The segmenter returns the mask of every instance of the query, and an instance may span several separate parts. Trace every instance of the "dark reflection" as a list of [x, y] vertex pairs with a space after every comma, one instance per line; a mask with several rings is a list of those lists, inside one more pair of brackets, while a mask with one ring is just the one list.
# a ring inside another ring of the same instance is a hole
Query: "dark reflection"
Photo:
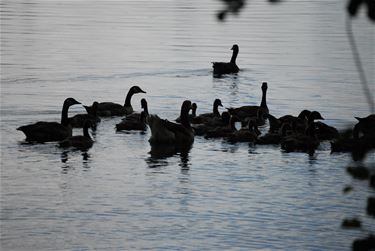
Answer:
[[90, 165], [90, 159], [91, 157], [89, 153], [85, 150], [66, 150], [61, 153], [61, 161], [64, 165], [62, 167], [62, 172], [67, 174], [68, 170], [73, 169], [68, 161], [69, 159], [69, 155], [76, 155], [76, 153], [80, 153], [82, 157], [82, 162], [83, 168], [87, 170], [87, 169], [91, 168]]
[[178, 155], [180, 156], [180, 160], [179, 167], [180, 165], [182, 171], [188, 171], [190, 166], [189, 159], [189, 153], [191, 149], [192, 145], [181, 146], [173, 145], [175, 144], [166, 145], [162, 145], [158, 144], [160, 145], [151, 145], [151, 149], [149, 153], [150, 157], [146, 159], [146, 162], [150, 168], [155, 168], [168, 165], [168, 163], [166, 159], [173, 156]]

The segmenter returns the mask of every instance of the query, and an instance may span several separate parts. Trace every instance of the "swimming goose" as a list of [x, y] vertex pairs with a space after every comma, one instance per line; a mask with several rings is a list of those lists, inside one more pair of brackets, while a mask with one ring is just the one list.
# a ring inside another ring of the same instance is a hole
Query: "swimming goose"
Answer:
[[207, 131], [205, 137], [206, 139], [211, 138], [215, 138], [228, 137], [230, 136], [237, 130], [235, 126], [235, 122], [239, 121], [237, 120], [239, 119], [234, 116], [230, 116], [230, 118], [227, 125], [223, 126], [219, 126], [214, 128]]
[[[191, 114], [189, 114], [189, 121], [191, 122], [196, 116], [197, 105], [196, 103], [192, 103], [191, 112]], [[182, 122], [181, 121], [181, 119], [179, 116], [175, 121], [178, 123]]]
[[151, 136], [149, 140], [150, 144], [167, 144], [188, 145], [192, 144], [194, 140], [194, 131], [190, 124], [188, 117], [189, 111], [191, 108], [191, 101], [185, 100], [182, 105], [180, 115], [181, 120], [181, 124], [171, 122], [167, 120], [163, 120], [156, 115], [150, 115], [148, 118], [148, 122], [151, 132]]
[[[275, 129], [279, 129], [280, 128], [282, 124], [287, 123], [294, 126], [295, 127], [294, 129], [298, 128], [298, 131], [304, 132], [308, 124], [308, 119], [311, 113], [311, 111], [304, 109], [306, 110], [302, 110], [297, 117], [296, 117], [292, 115], [285, 115], [277, 119], [279, 127], [277, 128], [277, 126], [278, 125], [274, 124], [275, 127], [273, 128]], [[270, 120], [270, 124], [273, 124]]]
[[139, 116], [138, 120], [134, 117], [130, 119], [125, 119], [120, 122], [121, 123], [116, 124], [116, 129], [117, 131], [126, 130], [137, 130], [144, 131], [147, 129], [146, 122], [146, 112], [144, 111], [142, 111]]
[[96, 128], [97, 122], [98, 124], [101, 120], [97, 115], [98, 102], [94, 101], [92, 105], [92, 114], [78, 114], [68, 119], [73, 128], [83, 128], [84, 124], [85, 124], [86, 120], [89, 120], [91, 122], [92, 126], [92, 128]]
[[[141, 113], [138, 113], [134, 112], [128, 115], [124, 118], [123, 117], [122, 121], [127, 121], [131, 120], [140, 121], [141, 119]], [[148, 110], [148, 106], [147, 102], [145, 98], [142, 98], [141, 101], [141, 108], [143, 109], [144, 115], [143, 115], [146, 119], [149, 114]]]
[[213, 66], [213, 74], [216, 75], [226, 74], [237, 73], [239, 72], [239, 68], [236, 64], [236, 60], [239, 50], [239, 48], [237, 44], [234, 44], [232, 48], [231, 49], [233, 52], [230, 62], [212, 62]]
[[320, 121], [316, 122], [314, 122], [316, 129], [316, 134], [318, 139], [321, 140], [331, 140], [338, 137], [339, 136], [339, 132], [338, 131], [335, 127], [331, 126], [328, 125]]
[[220, 113], [218, 109], [219, 106], [223, 107], [221, 100], [219, 99], [215, 99], [213, 105], [213, 112], [211, 113], [207, 113], [201, 114], [192, 118], [191, 121], [192, 124], [197, 124], [208, 123], [215, 118], [219, 118], [220, 120]]
[[94, 142], [90, 136], [89, 131], [88, 133], [88, 128], [92, 127], [92, 124], [90, 120], [86, 120], [83, 127], [83, 135], [72, 136], [65, 139], [59, 142], [59, 146], [62, 147], [72, 147], [83, 150], [90, 148], [93, 144]]
[[239, 130], [233, 132], [233, 134], [228, 137], [228, 140], [231, 142], [255, 142], [260, 134], [261, 134], [259, 130], [258, 131], [257, 123], [255, 119], [250, 119], [252, 120], [249, 120], [247, 127], [244, 127]]
[[358, 120], [358, 123], [354, 126], [353, 135], [354, 138], [359, 138], [360, 133], [362, 133], [364, 136], [375, 135], [375, 114], [372, 114], [368, 116], [363, 118], [358, 117], [354, 117]]
[[[268, 114], [269, 112], [269, 108], [268, 110], [266, 99], [266, 95], [268, 87], [267, 82], [263, 82], [261, 87], [262, 91], [262, 97], [260, 106], [244, 106], [237, 108], [228, 108], [228, 112], [229, 111], [231, 115], [235, 115], [236, 116], [242, 121], [249, 117], [257, 117], [258, 115], [258, 110], [261, 109], [263, 114]], [[258, 122], [258, 126], [263, 124], [260, 120], [260, 125]]]
[[292, 133], [292, 127], [287, 123], [283, 123], [279, 130], [275, 131], [271, 130], [271, 127], [269, 131], [269, 132], [262, 136], [257, 139], [256, 143], [261, 145], [276, 144], [280, 144], [281, 140], [288, 135], [291, 135]]
[[64, 101], [61, 116], [61, 123], [55, 122], [38, 122], [33, 124], [22, 126], [16, 129], [23, 132], [26, 136], [26, 141], [31, 142], [38, 142], [40, 143], [45, 142], [60, 141], [72, 135], [72, 128], [69, 122], [68, 115], [68, 111], [69, 107], [76, 104], [81, 104], [73, 98], [68, 98]]
[[218, 127], [224, 127], [229, 124], [230, 116], [229, 112], [226, 112], [226, 111], [221, 114], [221, 118], [217, 120], [212, 120], [207, 123], [197, 124], [192, 124], [192, 126], [195, 132], [195, 135], [200, 136], [201, 136], [205, 135], [208, 131], [213, 130]]
[[281, 148], [288, 152], [306, 152], [310, 154], [308, 155], [312, 155], [315, 151], [315, 150], [319, 145], [319, 141], [316, 137], [315, 130], [315, 126], [311, 123], [306, 130], [304, 134], [296, 132], [283, 138], [281, 141]]
[[[118, 103], [108, 102], [102, 102], [98, 104], [98, 109], [97, 114], [100, 116], [121, 116], [130, 114], [134, 111], [133, 110], [131, 103], [131, 99], [134, 94], [141, 93], [147, 93], [140, 88], [140, 87], [136, 86], [132, 86], [129, 90], [126, 97], [124, 105], [116, 104]], [[88, 113], [92, 113], [92, 107], [90, 106], [84, 106]]]

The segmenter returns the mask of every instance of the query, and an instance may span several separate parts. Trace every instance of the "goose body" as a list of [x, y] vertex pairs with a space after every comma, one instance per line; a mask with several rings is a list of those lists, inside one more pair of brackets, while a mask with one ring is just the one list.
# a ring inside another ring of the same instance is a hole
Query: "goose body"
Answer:
[[256, 120], [251, 120], [248, 122], [248, 126], [237, 131], [233, 131], [235, 132], [233, 134], [229, 136], [228, 140], [231, 142], [255, 142], [260, 134], [260, 132], [258, 129], [257, 125]]
[[314, 153], [315, 149], [319, 146], [319, 141], [316, 137], [315, 132], [315, 127], [311, 124], [306, 130], [305, 134], [299, 133], [295, 133], [287, 136], [281, 140], [281, 148], [288, 152], [306, 152], [310, 154], [310, 155]]
[[[123, 117], [122, 121], [127, 121], [132, 120], [137, 121], [141, 121], [142, 111], [141, 113], [137, 112], [134, 112], [128, 115], [124, 118]], [[145, 118], [147, 118], [149, 114], [148, 110], [148, 106], [147, 102], [145, 98], [142, 98], [141, 101], [141, 108], [143, 109], [144, 117]]]
[[207, 113], [201, 114], [192, 118], [191, 121], [194, 124], [205, 124], [209, 123], [216, 118], [220, 119], [220, 113], [218, 109], [219, 106], [222, 106], [221, 100], [219, 99], [215, 99], [213, 105], [213, 112], [211, 113]]
[[169, 122], [171, 121], [161, 119], [158, 115], [150, 115], [148, 118], [148, 124], [150, 128], [151, 132], [151, 136], [149, 140], [150, 144], [168, 144], [185, 145], [189, 145], [193, 143], [194, 139], [194, 131], [189, 122], [188, 117], [189, 110], [191, 109], [191, 101], [187, 100], [183, 102], [180, 115], [181, 119], [181, 124], [177, 123]]
[[146, 120], [146, 113], [143, 111], [142, 111], [139, 118], [138, 119], [134, 117], [129, 119], [125, 119], [120, 122], [121, 123], [116, 124], [116, 129], [117, 131], [126, 130], [133, 130], [144, 131], [147, 129]]
[[353, 136], [356, 138], [358, 138], [360, 133], [361, 133], [365, 136], [369, 136], [367, 135], [374, 136], [375, 134], [375, 114], [372, 114], [368, 116], [363, 118], [358, 117], [354, 117], [358, 120], [358, 122], [355, 126], [353, 132]]
[[73, 128], [83, 128], [84, 125], [87, 120], [89, 120], [94, 128], [96, 128], [97, 123], [98, 123], [102, 120], [97, 115], [98, 102], [94, 101], [92, 107], [92, 114], [78, 114], [70, 118], [69, 119], [70, 123]]
[[[262, 98], [260, 106], [243, 106], [236, 108], [228, 108], [228, 110], [231, 115], [235, 115], [237, 117], [242, 121], [244, 121], [248, 118], [259, 117], [259, 115], [267, 114], [270, 112], [269, 111], [266, 100], [266, 95], [268, 87], [267, 82], [263, 82], [261, 87], [262, 91]], [[260, 118], [258, 118], [258, 125], [261, 125], [265, 123], [264, 119]]]
[[82, 149], [82, 150], [90, 148], [93, 145], [94, 141], [92, 140], [88, 131], [88, 128], [92, 126], [91, 122], [88, 120], [87, 120], [84, 125], [83, 128], [83, 135], [71, 136], [59, 142], [59, 146], [62, 147], [73, 147], [78, 149]]
[[230, 49], [233, 51], [232, 56], [230, 62], [213, 62], [213, 74], [216, 75], [229, 74], [233, 73], [237, 73], [239, 72], [239, 68], [236, 64], [236, 60], [239, 50], [238, 44], [237, 46], [236, 44]]
[[235, 123], [237, 120], [238, 119], [231, 115], [227, 125], [223, 126], [219, 126], [212, 129], [206, 131], [205, 137], [206, 139], [211, 138], [224, 138], [229, 137], [237, 130], [235, 127]]
[[73, 98], [67, 98], [64, 102], [61, 115], [61, 123], [55, 122], [38, 122], [33, 124], [22, 126], [16, 129], [23, 132], [26, 136], [26, 141], [31, 142], [37, 142], [41, 143], [46, 142], [60, 141], [72, 135], [72, 128], [69, 122], [68, 115], [68, 111], [69, 107], [76, 104], [81, 104]]
[[[140, 87], [136, 86], [132, 86], [129, 90], [127, 95], [125, 101], [124, 105], [119, 104], [111, 102], [102, 102], [98, 103], [98, 105], [97, 112], [98, 116], [106, 117], [111, 116], [122, 116], [130, 114], [133, 112], [133, 108], [131, 104], [131, 99], [134, 94], [141, 93], [147, 93], [140, 88]], [[92, 115], [92, 106], [84, 106], [88, 113]]]

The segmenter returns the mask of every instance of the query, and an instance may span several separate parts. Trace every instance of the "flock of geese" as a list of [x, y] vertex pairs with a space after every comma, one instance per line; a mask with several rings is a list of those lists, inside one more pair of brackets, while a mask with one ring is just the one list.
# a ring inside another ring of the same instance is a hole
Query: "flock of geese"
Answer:
[[[263, 145], [268, 144], [279, 145], [287, 152], [299, 151], [313, 154], [322, 140], [331, 140], [331, 152], [348, 152], [357, 153], [357, 159], [361, 159], [366, 152], [375, 148], [375, 113], [363, 118], [355, 118], [359, 121], [352, 129], [340, 133], [337, 129], [322, 122], [324, 119], [318, 111], [302, 110], [298, 116], [288, 115], [277, 118], [271, 114], [268, 108], [266, 97], [268, 86], [267, 82], [263, 82], [261, 86], [262, 96], [259, 106], [249, 105], [233, 108], [229, 108], [221, 114], [218, 108], [223, 106], [220, 99], [214, 99], [212, 113], [197, 114], [197, 104], [187, 100], [182, 102], [180, 115], [174, 122], [161, 118], [157, 115], [148, 113], [148, 104], [145, 98], [141, 99], [142, 112], [135, 112], [131, 104], [131, 99], [134, 94], [147, 93], [138, 86], [132, 86], [127, 93], [124, 105], [111, 102], [95, 102], [90, 106], [84, 106], [88, 114], [78, 114], [69, 118], [68, 113], [69, 107], [81, 103], [73, 98], [67, 98], [63, 104], [60, 123], [56, 122], [40, 122], [16, 128], [26, 134], [26, 141], [40, 143], [57, 141], [61, 147], [72, 147], [80, 149], [89, 149], [94, 142], [89, 133], [89, 128], [96, 129], [102, 117], [123, 117], [121, 121], [116, 124], [116, 131], [129, 130], [136, 130], [145, 131], [149, 126], [151, 133], [149, 141], [152, 146], [164, 145], [191, 146], [196, 135], [203, 136], [207, 139], [214, 138], [223, 138], [231, 142], [249, 142]], [[213, 71], [214, 75], [237, 73], [240, 69], [236, 64], [236, 60], [239, 50], [238, 44], [232, 46], [233, 53], [230, 62], [226, 63], [220, 62], [213, 62]], [[72, 127], [77, 128], [83, 128], [83, 135], [72, 136]], [[258, 127], [265, 125], [268, 119], [268, 132], [262, 135]], [[240, 130], [235, 127], [236, 121], [241, 123]]]

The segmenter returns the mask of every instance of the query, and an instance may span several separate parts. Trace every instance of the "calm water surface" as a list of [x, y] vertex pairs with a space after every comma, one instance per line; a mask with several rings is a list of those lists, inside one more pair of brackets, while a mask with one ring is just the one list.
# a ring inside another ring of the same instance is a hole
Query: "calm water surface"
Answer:
[[[147, 141], [151, 133], [116, 133], [114, 127], [120, 118], [104, 119], [93, 136], [96, 142], [87, 153], [60, 149], [53, 143], [34, 145], [24, 144], [24, 134], [15, 130], [18, 126], [39, 121], [59, 121], [62, 103], [66, 97], [73, 97], [85, 104], [90, 104], [95, 100], [122, 103], [130, 86], [137, 84], [148, 93], [134, 96], [133, 107], [140, 111], [140, 98], [147, 97], [150, 112], [169, 119], [177, 118], [182, 100], [189, 99], [198, 104], [198, 113], [209, 112], [214, 98], [220, 98], [226, 107], [260, 103], [260, 82], [267, 81], [269, 85], [268, 105], [273, 115], [297, 114], [304, 108], [320, 111], [327, 123], [342, 129], [356, 122], [352, 116], [367, 116], [368, 110], [352, 58], [345, 31], [344, 1], [289, 1], [273, 6], [264, 1], [252, 1], [238, 17], [230, 17], [226, 23], [217, 23], [214, 13], [222, 7], [218, 1], [137, 1], [88, 1], [2, 0], [1, 5], [1, 250], [127, 250], [144, 249], [161, 250], [172, 249], [219, 250], [224, 249], [247, 250], [259, 249], [310, 250], [348, 250], [354, 238], [366, 236], [369, 231], [375, 232], [374, 221], [365, 215], [365, 198], [372, 193], [366, 183], [353, 180], [344, 171], [350, 160], [347, 154], [330, 155], [329, 142], [323, 143], [313, 157], [300, 153], [285, 153], [275, 146], [253, 146], [246, 144], [229, 144], [221, 140], [207, 140], [197, 136], [189, 154], [155, 154]], [[374, 84], [374, 28], [362, 14], [352, 23], [369, 82]], [[228, 61], [231, 54], [230, 48], [236, 42], [240, 47], [238, 64], [242, 70], [238, 75], [216, 79], [212, 78], [210, 61]], [[364, 223], [362, 230], [344, 230], [339, 226], [345, 217], [359, 217]], [[354, 192], [342, 195], [343, 186], [354, 185]], [[70, 115], [84, 112], [82, 106], [73, 106]], [[373, 154], [367, 158], [367, 165], [375, 162]]]

